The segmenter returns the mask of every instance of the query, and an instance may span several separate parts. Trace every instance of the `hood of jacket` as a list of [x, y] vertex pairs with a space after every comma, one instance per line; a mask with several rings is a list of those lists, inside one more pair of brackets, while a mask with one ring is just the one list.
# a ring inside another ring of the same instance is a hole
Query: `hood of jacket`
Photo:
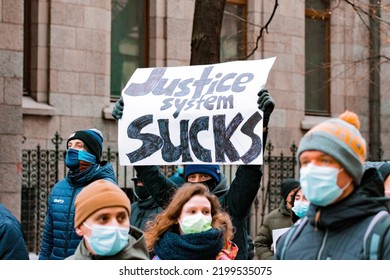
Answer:
[[229, 190], [229, 185], [226, 176], [224, 174], [220, 174], [221, 176], [221, 180], [219, 184], [215, 187], [211, 193], [219, 197], [224, 194]]

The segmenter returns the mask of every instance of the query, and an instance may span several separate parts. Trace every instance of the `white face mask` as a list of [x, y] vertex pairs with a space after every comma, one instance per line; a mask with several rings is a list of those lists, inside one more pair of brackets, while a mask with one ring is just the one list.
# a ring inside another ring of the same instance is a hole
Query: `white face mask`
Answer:
[[212, 228], [211, 223], [212, 219], [211, 216], [206, 216], [200, 213], [199, 214], [187, 216], [185, 217], [181, 220], [179, 220], [179, 224], [181, 229], [184, 234], [196, 233], [200, 233], [201, 232], [206, 231]]
[[128, 236], [130, 227], [109, 226], [105, 226], [93, 224], [94, 225], [90, 226], [85, 223], [82, 224], [88, 228], [92, 231], [91, 237], [84, 236], [90, 246], [97, 255], [106, 256], [111, 256], [116, 254], [128, 245]]
[[302, 189], [302, 191], [308, 201], [313, 204], [319, 206], [325, 206], [329, 205], [342, 195], [343, 191], [350, 185], [351, 181], [349, 181], [342, 189], [337, 185], [337, 181], [338, 175], [341, 170], [331, 167], [319, 166], [312, 164], [308, 164], [307, 166], [300, 169], [300, 182]]

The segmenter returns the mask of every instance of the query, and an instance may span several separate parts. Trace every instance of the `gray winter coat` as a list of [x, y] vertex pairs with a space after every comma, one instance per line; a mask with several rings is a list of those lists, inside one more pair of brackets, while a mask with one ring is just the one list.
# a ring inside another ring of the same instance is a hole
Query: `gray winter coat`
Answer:
[[272, 211], [265, 216], [263, 224], [260, 226], [259, 231], [256, 236], [254, 241], [255, 251], [257, 258], [261, 260], [269, 260], [273, 258], [274, 252], [271, 246], [273, 244], [272, 231], [276, 229], [292, 227], [293, 223], [291, 215], [291, 211], [286, 208], [284, 199], [282, 200], [278, 208]]
[[[283, 235], [278, 239], [277, 246], [276, 259], [282, 259], [282, 251], [286, 252], [283, 259], [296, 260], [296, 259], [317, 260], [359, 260], [364, 259], [364, 254], [363, 245], [364, 235], [370, 222], [376, 213], [387, 209], [384, 194], [384, 190], [383, 181], [378, 172], [374, 167], [365, 171], [361, 185], [356, 187], [353, 193], [343, 200], [329, 206], [321, 207], [311, 204], [307, 215], [308, 221], [296, 235], [294, 234], [290, 242], [286, 242], [288, 232]], [[383, 259], [390, 259], [390, 231], [387, 231], [383, 244]], [[303, 218], [293, 226], [298, 227]]]

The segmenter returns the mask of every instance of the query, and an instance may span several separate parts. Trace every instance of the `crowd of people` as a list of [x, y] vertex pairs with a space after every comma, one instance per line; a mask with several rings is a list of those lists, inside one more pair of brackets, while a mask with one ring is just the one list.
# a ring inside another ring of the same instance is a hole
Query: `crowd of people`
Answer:
[[[354, 112], [346, 111], [337, 118], [332, 118], [313, 127], [300, 140], [297, 155], [300, 170], [299, 179], [288, 178], [280, 184], [280, 206], [266, 215], [253, 242], [248, 231], [247, 219], [259, 189], [263, 173], [262, 165], [239, 165], [234, 178], [229, 184], [219, 165], [193, 164], [179, 165], [174, 176], [168, 177], [156, 166], [135, 166], [137, 176], [133, 178], [135, 201], [131, 202], [127, 195], [118, 184], [111, 164], [101, 160], [104, 135], [97, 129], [79, 130], [70, 135], [66, 144], [67, 150], [65, 163], [69, 170], [66, 176], [53, 187], [50, 194], [39, 260], [97, 260], [101, 259], [170, 260], [247, 260], [255, 258], [260, 260], [311, 259], [353, 260], [366, 258], [366, 247], [364, 242], [369, 228], [373, 227], [381, 212], [386, 219], [390, 208], [390, 163], [366, 161], [366, 142], [360, 133], [360, 120]], [[29, 259], [22, 227], [16, 218], [0, 203], [0, 259]], [[259, 93], [258, 108], [263, 111], [263, 148], [266, 142], [270, 116], [276, 104], [266, 89]], [[384, 232], [380, 258], [390, 259], [390, 232], [386, 228]], [[120, 99], [116, 104], [112, 113], [115, 119], [121, 119], [124, 104]]]

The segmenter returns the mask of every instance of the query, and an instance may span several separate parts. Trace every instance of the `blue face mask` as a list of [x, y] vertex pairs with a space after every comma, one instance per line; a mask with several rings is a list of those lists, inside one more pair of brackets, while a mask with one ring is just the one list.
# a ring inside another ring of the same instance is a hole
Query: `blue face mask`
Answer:
[[96, 162], [96, 156], [83, 150], [78, 150], [70, 148], [67, 151], [65, 162], [66, 166], [71, 170], [75, 170], [79, 168], [80, 166], [80, 161], [89, 162], [87, 163], [95, 164]]
[[177, 169], [176, 169], [179, 174], [183, 174], [184, 173], [184, 169], [183, 166], [178, 166]]
[[329, 205], [342, 195], [343, 191], [348, 187], [351, 182], [351, 180], [344, 188], [340, 188], [337, 184], [337, 180], [340, 170], [336, 168], [331, 167], [319, 166], [311, 164], [306, 165], [308, 166], [300, 168], [300, 182], [302, 189], [302, 191], [308, 201], [313, 204], [319, 206], [325, 206]]
[[294, 207], [293, 205], [292, 210], [299, 218], [303, 218], [306, 215], [310, 205], [310, 203], [311, 202], [307, 201], [298, 200], [294, 202]]
[[94, 225], [90, 226], [85, 223], [83, 224], [92, 231], [91, 237], [84, 236], [90, 246], [95, 253], [96, 254], [102, 256], [111, 256], [116, 254], [128, 245], [128, 239], [129, 227], [109, 226], [105, 226], [93, 224]]

